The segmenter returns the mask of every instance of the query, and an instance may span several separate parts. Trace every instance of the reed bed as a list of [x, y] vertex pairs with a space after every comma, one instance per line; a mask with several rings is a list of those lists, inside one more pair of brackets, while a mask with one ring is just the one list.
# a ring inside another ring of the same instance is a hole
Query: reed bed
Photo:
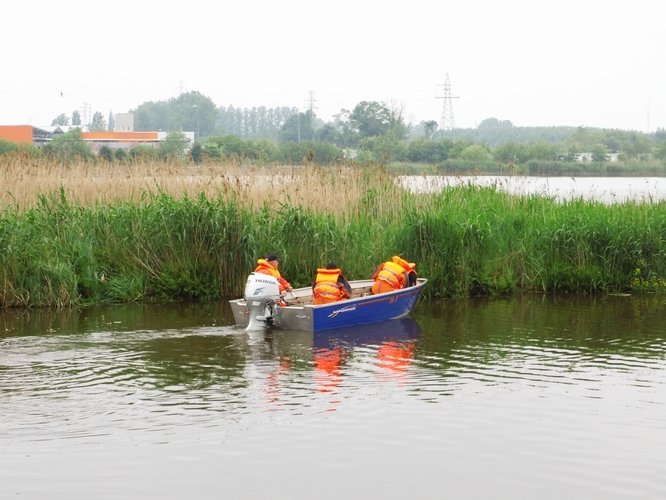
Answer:
[[277, 208], [285, 204], [303, 205], [319, 212], [340, 214], [353, 209], [359, 190], [377, 188], [377, 175], [385, 171], [379, 169], [359, 170], [348, 167], [284, 166], [261, 167], [211, 164], [196, 166], [180, 163], [148, 162], [130, 163], [85, 162], [65, 163], [43, 158], [34, 159], [17, 157], [8, 158], [0, 157], [0, 209], [10, 207], [22, 212], [37, 205], [41, 197], [60, 191], [72, 203], [86, 207], [123, 202], [140, 203], [158, 194], [168, 194], [177, 198], [184, 197], [195, 198], [202, 194], [210, 198], [232, 199], [247, 209], [267, 206]]
[[656, 292], [666, 291], [666, 206], [662, 203], [628, 203], [609, 206], [578, 200], [560, 203], [546, 197], [511, 195], [494, 187], [463, 185], [431, 193], [412, 193], [400, 187], [393, 176], [381, 168], [326, 167], [272, 167], [256, 168], [154, 164], [129, 165], [75, 164], [17, 162], [0, 166], [3, 196], [0, 212], [0, 307], [67, 306], [91, 303], [140, 301], [211, 300], [238, 296], [258, 257], [275, 250], [281, 254], [281, 272], [296, 286], [309, 286], [315, 269], [331, 259], [337, 262], [350, 280], [370, 277], [378, 263], [398, 253], [415, 262], [421, 275], [430, 278], [426, 293], [432, 296], [492, 295], [529, 291], [569, 293]]

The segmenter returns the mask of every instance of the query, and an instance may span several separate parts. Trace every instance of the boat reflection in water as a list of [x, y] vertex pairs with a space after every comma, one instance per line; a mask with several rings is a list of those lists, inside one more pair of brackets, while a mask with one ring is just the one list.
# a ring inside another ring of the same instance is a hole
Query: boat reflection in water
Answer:
[[[359, 373], [365, 373], [380, 381], [395, 380], [405, 375], [412, 363], [421, 329], [417, 321], [410, 317], [383, 322], [317, 333], [299, 331], [275, 330], [264, 332], [248, 332], [250, 343], [261, 352], [264, 359], [269, 351], [272, 358], [271, 369], [266, 375], [266, 392], [269, 401], [278, 405], [282, 402], [281, 393], [288, 399], [287, 394], [297, 388], [303, 389], [304, 377], [313, 390], [327, 395], [329, 405], [326, 411], [334, 411], [337, 405], [342, 402], [344, 392], [354, 388], [364, 377], [358, 378]], [[344, 381], [346, 388], [343, 392], [340, 388]], [[353, 380], [346, 381], [345, 377], [349, 374]]]
[[325, 331], [314, 335], [314, 347], [328, 347], [339, 344], [346, 344], [351, 346], [358, 345], [375, 345], [381, 342], [411, 340], [417, 339], [420, 334], [420, 329], [419, 325], [415, 319], [411, 317], [407, 317], [400, 319], [390, 320], [378, 323], [363, 325], [356, 327]]

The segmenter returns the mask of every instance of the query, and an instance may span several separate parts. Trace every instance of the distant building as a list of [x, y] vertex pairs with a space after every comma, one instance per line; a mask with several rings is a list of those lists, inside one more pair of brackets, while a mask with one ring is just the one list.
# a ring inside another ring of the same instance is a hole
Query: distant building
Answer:
[[[577, 153], [574, 158], [574, 162], [585, 163], [591, 163], [594, 159], [594, 154], [590, 152], [584, 152], [582, 153]], [[619, 161], [619, 153], [608, 153], [604, 155], [607, 162], [613, 163]]]
[[346, 148], [348, 149], [343, 149], [343, 158], [349, 160], [353, 160], [357, 158], [358, 156], [358, 150], [356, 149], [352, 149]]
[[134, 113], [118, 113], [114, 115], [114, 132], [134, 132]]
[[[151, 131], [153, 132], [81, 132], [82, 139], [88, 143], [96, 154], [102, 146], [106, 146], [113, 150], [120, 149], [129, 150], [138, 145], [158, 147], [160, 142], [165, 140], [169, 133]], [[194, 141], [194, 132], [181, 132], [185, 137], [188, 143], [189, 148]]]
[[[96, 154], [102, 146], [107, 146], [112, 149], [120, 149], [129, 150], [138, 145], [157, 147], [159, 143], [165, 140], [169, 133], [160, 131], [144, 132], [125, 131], [107, 132], [95, 132], [81, 131], [81, 138], [88, 143]], [[79, 127], [67, 126], [54, 126], [46, 128], [39, 128], [28, 125], [0, 125], [0, 138], [12, 142], [30, 144], [37, 146], [41, 146], [51, 141], [54, 135], [65, 133]], [[190, 148], [194, 141], [195, 132], [182, 132]]]
[[49, 131], [29, 125], [0, 125], [0, 138], [11, 142], [36, 145], [37, 146], [42, 145], [51, 140], [53, 133]]

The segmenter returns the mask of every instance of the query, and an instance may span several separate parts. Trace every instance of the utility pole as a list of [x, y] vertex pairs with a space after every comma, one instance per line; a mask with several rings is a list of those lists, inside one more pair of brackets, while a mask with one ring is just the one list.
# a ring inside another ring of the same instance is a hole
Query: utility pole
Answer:
[[317, 101], [314, 98], [314, 93], [311, 89], [308, 94], [309, 96], [307, 101], [308, 103], [309, 110], [311, 115], [314, 115], [315, 105], [313, 104]]
[[441, 130], [451, 130], [455, 127], [455, 123], [452, 104], [452, 99], [459, 98], [459, 96], [453, 96], [451, 93], [451, 86], [448, 73], [447, 72], [443, 89], [443, 94], [435, 97], [444, 99], [442, 111], [441, 123], [440, 126]]
[[312, 135], [312, 139], [314, 139], [314, 115], [316, 107], [315, 106], [316, 99], [314, 99], [314, 92], [310, 89], [308, 96], [308, 101], [307, 99], [308, 104], [309, 114], [309, 125], [310, 131]]
[[197, 116], [197, 135], [196, 140], [199, 141], [200, 139], [200, 110], [198, 106], [196, 106]]
[[197, 126], [196, 131], [195, 141], [199, 141], [200, 139], [200, 117], [199, 108], [197, 104], [194, 104], [193, 107], [196, 113], [196, 122]]

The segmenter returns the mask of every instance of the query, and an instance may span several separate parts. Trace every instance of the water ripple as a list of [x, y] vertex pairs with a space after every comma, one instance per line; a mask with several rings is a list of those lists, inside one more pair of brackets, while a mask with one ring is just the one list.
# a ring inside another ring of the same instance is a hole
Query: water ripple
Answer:
[[[434, 323], [422, 332], [413, 323], [362, 336], [360, 332], [323, 336], [278, 334], [249, 336], [232, 328], [130, 329], [0, 338], [0, 440], [3, 444], [3, 477], [16, 478], [28, 471], [51, 485], [88, 466], [126, 472], [129, 455], [133, 466], [159, 477], [182, 476], [182, 462], [197, 462], [188, 476], [204, 482], [225, 470], [225, 486], [237, 494], [250, 484], [301, 484], [316, 476], [339, 495], [339, 477], [345, 477], [346, 495], [353, 497], [383, 488], [384, 496], [428, 498], [445, 483], [451, 495], [480, 498], [542, 495], [544, 482], [554, 489], [551, 497], [620, 498], [627, 489], [644, 498], [663, 493], [666, 375], [664, 322], [656, 314], [653, 327], [613, 329], [606, 323], [602, 332], [590, 330], [586, 307], [565, 307], [562, 322], [541, 321], [547, 328], [519, 322], [524, 310], [535, 310], [502, 303], [492, 307], [514, 307], [510, 321], [500, 328], [505, 315], [492, 311], [487, 327], [474, 323], [478, 310], [461, 322]], [[409, 474], [410, 482], [385, 472], [397, 469]], [[187, 485], [197, 494], [202, 488], [195, 480]], [[39, 456], [35, 450], [48, 451], [52, 461]], [[469, 481], [470, 470], [485, 482]], [[585, 328], [572, 327], [571, 315]], [[324, 466], [330, 474], [317, 476]]]

